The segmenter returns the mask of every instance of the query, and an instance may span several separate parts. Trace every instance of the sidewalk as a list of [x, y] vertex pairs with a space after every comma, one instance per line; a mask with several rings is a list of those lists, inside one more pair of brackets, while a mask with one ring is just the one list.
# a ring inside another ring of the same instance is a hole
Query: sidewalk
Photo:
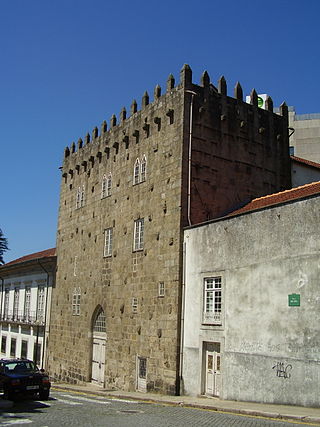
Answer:
[[263, 404], [250, 402], [228, 401], [216, 398], [181, 396], [172, 396], [148, 393], [112, 391], [90, 384], [73, 385], [62, 383], [54, 383], [52, 386], [53, 390], [66, 390], [93, 394], [110, 398], [117, 398], [135, 400], [139, 401], [197, 408], [247, 415], [297, 421], [316, 424], [320, 424], [320, 408], [313, 408], [285, 405]]

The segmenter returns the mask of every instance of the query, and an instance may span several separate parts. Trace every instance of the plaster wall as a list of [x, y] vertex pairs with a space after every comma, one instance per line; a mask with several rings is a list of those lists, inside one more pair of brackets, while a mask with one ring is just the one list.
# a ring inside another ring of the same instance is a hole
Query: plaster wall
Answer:
[[[228, 399], [313, 406], [320, 406], [318, 390], [320, 371], [320, 335], [318, 325], [318, 316], [320, 304], [319, 271], [320, 235], [318, 226], [320, 198], [316, 197], [228, 219], [221, 220], [185, 230], [186, 275], [185, 286], [184, 365], [183, 374], [185, 393], [195, 395], [203, 393], [202, 362], [202, 342], [222, 342], [221, 352], [222, 356], [221, 368], [222, 376], [221, 398]], [[219, 274], [222, 278], [223, 300], [223, 317], [222, 326], [202, 325], [203, 295], [203, 278]], [[289, 306], [287, 297], [291, 294], [300, 294], [300, 306]]]

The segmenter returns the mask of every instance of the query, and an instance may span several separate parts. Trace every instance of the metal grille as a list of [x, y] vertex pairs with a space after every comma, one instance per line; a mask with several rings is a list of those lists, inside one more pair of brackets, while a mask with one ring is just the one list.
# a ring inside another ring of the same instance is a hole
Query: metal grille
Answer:
[[106, 332], [106, 323], [104, 311], [101, 309], [98, 314], [96, 318], [96, 320], [93, 329], [94, 332]]

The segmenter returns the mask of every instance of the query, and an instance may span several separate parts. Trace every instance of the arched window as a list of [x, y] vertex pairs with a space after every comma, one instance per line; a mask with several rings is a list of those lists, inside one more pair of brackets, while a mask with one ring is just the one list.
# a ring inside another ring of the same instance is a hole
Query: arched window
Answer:
[[97, 314], [93, 327], [93, 332], [106, 332], [106, 323], [105, 314], [102, 308], [101, 307]]
[[140, 181], [140, 160], [137, 158], [135, 162], [134, 169], [134, 174], [133, 181], [134, 185], [139, 183]]
[[146, 176], [147, 160], [145, 155], [144, 155], [141, 162], [140, 169], [140, 182], [142, 182], [146, 180]]

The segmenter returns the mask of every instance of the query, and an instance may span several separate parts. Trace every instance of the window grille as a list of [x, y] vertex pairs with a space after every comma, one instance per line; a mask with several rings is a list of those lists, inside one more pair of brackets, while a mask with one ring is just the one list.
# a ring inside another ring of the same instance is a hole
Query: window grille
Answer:
[[72, 297], [72, 315], [77, 316], [81, 315], [80, 314], [81, 293], [81, 289], [79, 288], [75, 288]]
[[37, 319], [38, 321], [42, 321], [44, 320], [44, 316], [45, 298], [45, 289], [43, 286], [39, 286], [38, 288], [38, 292], [37, 311]]
[[106, 332], [106, 323], [105, 314], [103, 310], [101, 309], [98, 314], [95, 321], [93, 329], [94, 332]]

